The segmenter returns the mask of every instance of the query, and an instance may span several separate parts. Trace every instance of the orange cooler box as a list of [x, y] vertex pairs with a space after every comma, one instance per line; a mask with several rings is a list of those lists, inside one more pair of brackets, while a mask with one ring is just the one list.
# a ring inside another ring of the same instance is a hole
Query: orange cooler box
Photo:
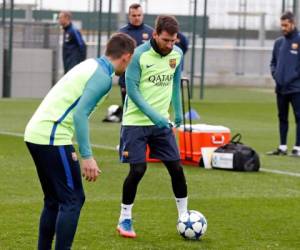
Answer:
[[193, 124], [191, 127], [192, 132], [190, 132], [190, 125], [185, 125], [186, 131], [184, 131], [184, 127], [183, 125], [178, 129], [179, 143], [180, 156], [183, 161], [188, 161], [192, 162], [199, 163], [201, 156], [201, 147], [219, 147], [226, 144], [230, 141], [230, 129], [226, 127], [222, 126], [209, 125], [205, 124]]

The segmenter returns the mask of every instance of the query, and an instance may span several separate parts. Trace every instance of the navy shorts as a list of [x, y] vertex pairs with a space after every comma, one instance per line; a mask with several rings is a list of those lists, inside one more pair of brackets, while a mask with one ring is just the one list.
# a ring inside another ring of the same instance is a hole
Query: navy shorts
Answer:
[[121, 126], [121, 135], [119, 152], [121, 163], [129, 163], [133, 164], [146, 162], [146, 146], [148, 145], [150, 149], [150, 157], [153, 158], [159, 159], [163, 161], [175, 161], [180, 160], [180, 157], [174, 134], [172, 128], [160, 128], [156, 126], [152, 125], [153, 126]]

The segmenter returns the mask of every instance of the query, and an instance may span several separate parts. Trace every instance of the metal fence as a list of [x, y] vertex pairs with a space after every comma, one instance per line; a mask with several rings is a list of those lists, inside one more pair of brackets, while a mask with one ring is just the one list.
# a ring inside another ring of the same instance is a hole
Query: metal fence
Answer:
[[[15, 21], [13, 24], [13, 33], [10, 37], [10, 28], [7, 22], [4, 27], [2, 25], [2, 37], [1, 37], [3, 45], [3, 88], [3, 95], [7, 97], [10, 96], [36, 97], [47, 92], [52, 85], [56, 82], [58, 73], [59, 38], [60, 31], [58, 25], [54, 23], [36, 22], [31, 22]], [[35, 88], [39, 94], [33, 93]], [[10, 42], [11, 36], [12, 38], [11, 45]], [[9, 70], [10, 64], [11, 66], [11, 70]]]

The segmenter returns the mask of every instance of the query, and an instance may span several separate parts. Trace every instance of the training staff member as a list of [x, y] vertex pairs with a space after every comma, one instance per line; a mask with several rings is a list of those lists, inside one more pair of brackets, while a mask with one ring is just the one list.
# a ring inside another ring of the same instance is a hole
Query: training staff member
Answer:
[[296, 123], [296, 141], [292, 151], [291, 152], [291, 156], [295, 156], [300, 157], [300, 36], [295, 24], [294, 14], [288, 11], [281, 16], [281, 30], [283, 35], [276, 40], [274, 45], [271, 63], [271, 72], [276, 84], [277, 105], [279, 122], [280, 140], [280, 145], [276, 150], [268, 153], [270, 155], [287, 155], [288, 146], [287, 148], [288, 121], [289, 105], [290, 103], [293, 109]]
[[[143, 11], [141, 5], [136, 3], [133, 4], [129, 6], [129, 11], [128, 16], [129, 22], [126, 26], [122, 27], [119, 31], [123, 33], [125, 33], [132, 37], [136, 42], [138, 46], [142, 44], [146, 41], [152, 38], [153, 28], [143, 23], [144, 17]], [[119, 83], [121, 91], [122, 103], [124, 104], [126, 93], [125, 76], [125, 72], [119, 79]]]
[[78, 29], [75, 28], [71, 21], [71, 13], [66, 11], [63, 11], [59, 13], [59, 23], [63, 28], [64, 31], [63, 36], [63, 58], [64, 72], [66, 73], [72, 68], [79, 63], [85, 60], [86, 58], [86, 46], [81, 35], [81, 34]]
[[88, 181], [95, 181], [99, 174], [99, 168], [93, 157], [89, 137], [88, 119], [91, 113], [109, 91], [112, 85], [112, 78], [114, 74], [118, 75], [124, 72], [126, 67], [129, 62], [134, 51], [135, 41], [126, 34], [119, 33], [112, 36], [107, 45], [105, 56], [95, 59], [89, 59], [76, 66], [65, 75], [50, 91], [44, 99], [26, 126], [24, 139], [36, 166], [37, 171], [44, 194], [44, 206], [40, 217], [38, 250], [50, 249], [55, 234], [56, 243], [55, 250], [71, 249], [81, 209], [85, 199], [81, 178], [80, 167], [72, 142], [73, 135], [76, 134], [82, 164], [83, 174]]
[[[187, 38], [183, 33], [179, 32], [178, 31], [177, 38], [175, 45], [179, 47], [182, 51], [183, 52], [183, 56], [187, 53], [188, 49], [189, 42]], [[184, 59], [181, 67], [182, 71], [184, 68]]]

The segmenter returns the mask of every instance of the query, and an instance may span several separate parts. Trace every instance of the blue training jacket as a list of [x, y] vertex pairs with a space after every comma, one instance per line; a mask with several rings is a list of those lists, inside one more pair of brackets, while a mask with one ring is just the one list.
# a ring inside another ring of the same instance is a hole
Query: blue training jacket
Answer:
[[80, 33], [71, 23], [66, 27], [64, 27], [63, 44], [63, 58], [64, 70], [66, 74], [71, 68], [72, 68], [79, 63], [85, 60], [86, 58], [86, 46]]
[[[139, 26], [135, 26], [129, 23], [126, 26], [122, 27], [119, 31], [123, 33], [127, 34], [131, 37], [136, 41], [136, 45], [138, 46], [151, 39], [152, 38], [153, 28], [143, 23]], [[125, 73], [121, 75], [119, 79], [119, 85], [125, 88]]]
[[300, 92], [300, 34], [296, 28], [290, 35], [280, 37], [275, 41], [270, 65], [272, 77], [273, 77], [276, 83], [276, 93], [287, 94]]

